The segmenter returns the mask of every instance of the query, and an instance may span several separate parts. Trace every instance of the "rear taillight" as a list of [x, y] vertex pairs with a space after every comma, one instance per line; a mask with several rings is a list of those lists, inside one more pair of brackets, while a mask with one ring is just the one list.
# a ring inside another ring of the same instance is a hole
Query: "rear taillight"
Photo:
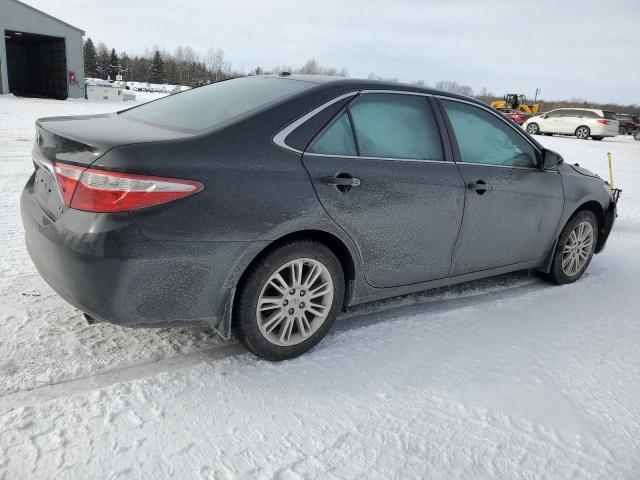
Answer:
[[191, 195], [202, 190], [204, 186], [198, 182], [169, 178], [114, 172], [70, 165], [59, 163], [54, 163], [54, 170], [57, 182], [65, 205], [75, 209], [93, 212], [119, 212], [130, 211], [161, 204]]
[[598, 119], [597, 122], [601, 124], [608, 125], [609, 123], [609, 121], [605, 119]]

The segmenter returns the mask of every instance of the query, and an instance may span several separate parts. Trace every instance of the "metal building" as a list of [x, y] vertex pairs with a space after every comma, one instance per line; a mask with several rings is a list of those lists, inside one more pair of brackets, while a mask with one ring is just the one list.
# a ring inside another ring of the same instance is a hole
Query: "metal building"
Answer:
[[75, 98], [84, 97], [84, 68], [82, 42], [84, 31], [49, 15], [17, 0], [0, 0], [0, 30], [2, 37], [0, 44], [0, 93], [13, 93], [17, 95], [50, 97], [63, 99], [68, 97]]

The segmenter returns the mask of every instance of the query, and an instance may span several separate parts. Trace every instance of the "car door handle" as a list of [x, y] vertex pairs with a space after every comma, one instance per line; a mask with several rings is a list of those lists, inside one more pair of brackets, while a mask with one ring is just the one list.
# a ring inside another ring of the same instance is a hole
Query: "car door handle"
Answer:
[[477, 182], [467, 184], [467, 188], [481, 195], [488, 191], [492, 190], [492, 186], [489, 184], [482, 180], [478, 180]]
[[347, 186], [351, 187], [360, 186], [361, 182], [360, 179], [354, 177], [330, 176], [324, 176], [322, 180], [325, 184], [332, 186], [340, 186], [347, 187]]

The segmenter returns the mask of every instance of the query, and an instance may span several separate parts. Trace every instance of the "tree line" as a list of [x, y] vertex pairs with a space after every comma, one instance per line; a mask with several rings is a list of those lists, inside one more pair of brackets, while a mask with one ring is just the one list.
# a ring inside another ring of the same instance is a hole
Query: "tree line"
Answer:
[[[118, 53], [114, 48], [109, 49], [105, 43], [99, 41], [96, 47], [91, 38], [87, 38], [83, 47], [85, 77], [115, 80], [117, 75], [121, 75], [123, 81], [133, 81], [160, 84], [184, 85], [194, 87], [218, 81], [245, 75], [245, 73], [233, 70], [230, 62], [222, 49], [210, 47], [203, 56], [189, 46], [179, 46], [173, 53], [160, 48], [146, 49], [143, 55], [130, 55], [125, 52]], [[304, 65], [298, 68], [282, 65], [269, 69], [258, 66], [250, 71], [248, 75], [259, 75], [267, 73], [279, 73], [286, 71], [293, 73], [330, 75], [347, 77], [349, 72], [344, 68], [323, 67], [314, 59], [309, 59]]]
[[[83, 50], [86, 77], [116, 80], [116, 75], [122, 75], [122, 80], [162, 84], [183, 85], [194, 87], [222, 80], [246, 75], [246, 73], [232, 69], [231, 63], [222, 49], [211, 47], [202, 55], [189, 46], [178, 46], [173, 53], [157, 47], [150, 49], [146, 48], [143, 55], [130, 55], [125, 52], [118, 53], [114, 48], [109, 49], [105, 43], [99, 41], [96, 47], [91, 38], [86, 38]], [[258, 66], [249, 71], [248, 75], [259, 75], [267, 73], [280, 73], [284, 71], [294, 73], [328, 75], [348, 77], [350, 73], [344, 68], [322, 67], [316, 59], [310, 59], [298, 69], [287, 65], [281, 65], [268, 69]], [[550, 101], [538, 99], [543, 111], [548, 111], [556, 108], [569, 107], [596, 108], [624, 113], [640, 114], [640, 104], [624, 105], [596, 103], [581, 99]], [[434, 88], [446, 91], [474, 97], [488, 104], [501, 98], [484, 87], [478, 91], [469, 86], [453, 81], [446, 80], [435, 82]], [[398, 81], [398, 78], [386, 78], [370, 72], [368, 78], [374, 80]], [[412, 83], [422, 86], [428, 86], [422, 79]]]

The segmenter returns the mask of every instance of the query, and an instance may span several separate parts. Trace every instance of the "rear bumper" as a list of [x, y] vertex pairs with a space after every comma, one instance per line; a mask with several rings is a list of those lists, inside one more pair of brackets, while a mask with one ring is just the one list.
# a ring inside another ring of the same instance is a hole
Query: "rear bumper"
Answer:
[[261, 248], [261, 242], [181, 242], [153, 241], [144, 237], [129, 214], [97, 214], [67, 209], [54, 221], [43, 212], [33, 194], [32, 178], [23, 191], [21, 198], [21, 215], [24, 226], [27, 249], [38, 271], [50, 286], [70, 304], [98, 319], [125, 326], [151, 326], [218, 325], [232, 296], [232, 292], [244, 266], [242, 260]]
[[610, 125], [596, 124], [591, 127], [591, 135], [594, 136], [611, 137], [619, 135], [619, 130], [617, 125]]

